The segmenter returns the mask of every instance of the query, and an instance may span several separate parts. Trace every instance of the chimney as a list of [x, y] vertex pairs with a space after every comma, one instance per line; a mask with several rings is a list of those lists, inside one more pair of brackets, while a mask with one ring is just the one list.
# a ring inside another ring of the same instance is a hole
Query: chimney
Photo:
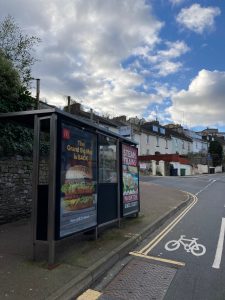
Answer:
[[79, 103], [74, 103], [70, 105], [70, 111], [72, 114], [76, 114], [80, 112], [81, 110], [81, 104]]
[[93, 109], [91, 107], [90, 112], [90, 118], [92, 122], [93, 120]]
[[113, 120], [117, 121], [126, 122], [126, 117], [127, 116], [124, 115], [120, 116], [113, 118]]

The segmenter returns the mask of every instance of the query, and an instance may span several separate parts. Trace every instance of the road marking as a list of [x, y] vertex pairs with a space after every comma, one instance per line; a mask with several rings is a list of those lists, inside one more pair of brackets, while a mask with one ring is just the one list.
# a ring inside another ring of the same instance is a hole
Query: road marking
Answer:
[[86, 290], [82, 295], [81, 295], [76, 299], [78, 300], [96, 300], [103, 294], [99, 292], [91, 289]]
[[189, 211], [193, 206], [197, 203], [198, 199], [195, 195], [192, 195], [191, 193], [187, 193], [193, 197], [193, 200], [191, 204], [179, 215], [163, 230], [152, 240], [144, 247], [138, 252], [145, 254], [146, 255], [162, 240], [176, 225]]
[[173, 226], [173, 223], [175, 223], [177, 219], [181, 217], [189, 208], [191, 206], [192, 206], [195, 201], [194, 196], [195, 198], [195, 196], [189, 193], [188, 194], [192, 196], [194, 200], [189, 205], [189, 206], [184, 209], [185, 210], [181, 212], [180, 215], [179, 215], [165, 228], [152, 240], [139, 251], [140, 252], [142, 253], [158, 239], [163, 233], [169, 229], [172, 224]]
[[221, 227], [219, 236], [219, 240], [218, 241], [216, 253], [213, 265], [212, 264], [212, 268], [219, 269], [220, 267], [221, 260], [222, 256], [223, 248], [224, 239], [225, 231], [225, 218], [222, 218]]
[[131, 252], [128, 254], [135, 256], [145, 258], [151, 260], [153, 260], [163, 262], [170, 264], [172, 264], [178, 266], [184, 267], [185, 265], [185, 263], [183, 262], [181, 262], [173, 260], [167, 259], [151, 256], [145, 255], [141, 253], [137, 252]]
[[165, 246], [165, 249], [168, 251], [174, 251], [179, 249], [181, 245], [183, 246], [185, 251], [189, 253], [189, 252], [196, 256], [201, 256], [205, 254], [206, 253], [206, 249], [204, 245], [197, 243], [198, 238], [187, 239], [185, 235], [181, 235], [179, 239], [177, 240], [172, 240], [167, 242]]
[[213, 180], [201, 190], [195, 194], [196, 196], [202, 192], [206, 189], [211, 185], [217, 181], [215, 180]]

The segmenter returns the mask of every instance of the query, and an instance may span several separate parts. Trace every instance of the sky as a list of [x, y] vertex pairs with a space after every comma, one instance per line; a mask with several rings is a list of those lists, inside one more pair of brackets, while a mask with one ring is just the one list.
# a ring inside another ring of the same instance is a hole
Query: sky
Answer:
[[35, 55], [39, 60], [33, 67], [33, 76], [41, 79], [41, 98], [51, 104], [62, 107], [66, 104], [66, 96], [70, 95], [75, 100], [99, 113], [113, 117], [126, 114], [129, 118], [135, 116], [149, 120], [158, 119], [162, 124], [173, 123], [178, 123], [195, 130], [199, 130], [209, 127], [225, 131], [225, 0], [204, 0], [198, 1], [180, 0], [40, 0], [0, 0], [0, 20], [9, 15], [13, 16], [16, 22], [25, 33], [35, 35], [41, 38], [42, 42], [36, 49]]

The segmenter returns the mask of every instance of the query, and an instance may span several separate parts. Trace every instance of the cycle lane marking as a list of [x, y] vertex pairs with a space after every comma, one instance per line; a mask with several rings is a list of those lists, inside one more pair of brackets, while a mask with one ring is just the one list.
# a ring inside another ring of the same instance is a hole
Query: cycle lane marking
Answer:
[[165, 237], [176, 225], [189, 211], [193, 206], [197, 203], [198, 199], [196, 196], [190, 193], [187, 193], [193, 197], [193, 200], [185, 210], [179, 215], [164, 229], [152, 240], [144, 247], [140, 250], [138, 252], [146, 255]]
[[181, 245], [183, 246], [185, 251], [189, 253], [189, 251], [192, 255], [197, 256], [201, 256], [205, 254], [206, 252], [206, 247], [203, 245], [199, 243], [197, 243], [198, 238], [187, 239], [185, 235], [181, 235], [179, 239], [177, 240], [171, 240], [166, 243], [164, 247], [167, 251], [175, 251], [179, 249]]
[[215, 180], [213, 180], [202, 189], [194, 195], [192, 193], [186, 192], [189, 196], [192, 196], [194, 200], [193, 201], [181, 214], [177, 217], [163, 230], [151, 241], [144, 247], [139, 251], [139, 253], [143, 253], [146, 255], [165, 237], [176, 225], [189, 211], [198, 201], [197, 195], [198, 195], [206, 189], [211, 185], [217, 181]]
[[225, 230], [225, 218], [222, 218], [221, 226], [220, 231], [217, 247], [214, 261], [212, 267], [212, 268], [219, 269], [220, 267], [222, 257], [223, 249], [224, 240]]

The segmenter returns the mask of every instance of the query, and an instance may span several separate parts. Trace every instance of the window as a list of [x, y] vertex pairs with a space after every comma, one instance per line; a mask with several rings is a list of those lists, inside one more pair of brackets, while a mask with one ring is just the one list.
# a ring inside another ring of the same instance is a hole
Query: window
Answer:
[[154, 132], [158, 132], [158, 127], [154, 125], [153, 126], [152, 128]]
[[150, 142], [150, 137], [151, 136], [147, 135], [147, 144], [151, 143]]
[[203, 152], [204, 149], [204, 145], [202, 141], [201, 143], [201, 149]]
[[165, 140], [166, 144], [165, 149], [168, 149], [168, 140], [167, 139]]
[[102, 183], [116, 183], [117, 181], [117, 149], [116, 140], [107, 136], [100, 136], [99, 141], [99, 182]]
[[146, 154], [149, 155], [149, 149], [147, 149]]
[[185, 147], [185, 143], [186, 142], [182, 141], [182, 146], [183, 150]]
[[156, 136], [156, 147], [159, 147], [159, 138], [160, 137]]

